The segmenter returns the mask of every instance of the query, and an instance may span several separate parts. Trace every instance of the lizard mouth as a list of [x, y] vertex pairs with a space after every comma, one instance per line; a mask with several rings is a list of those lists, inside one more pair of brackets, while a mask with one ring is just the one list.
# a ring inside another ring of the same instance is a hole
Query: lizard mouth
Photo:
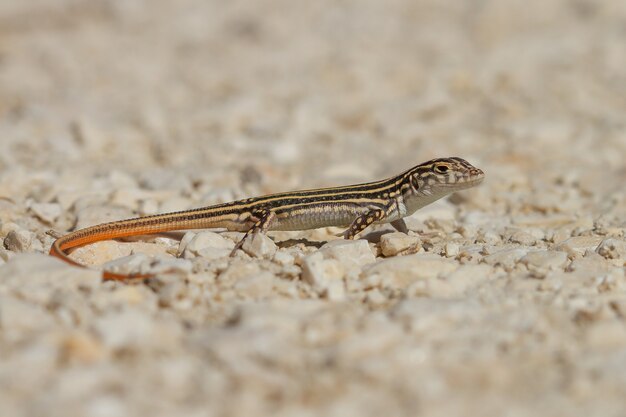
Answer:
[[442, 184], [445, 188], [464, 189], [470, 188], [478, 185], [483, 182], [485, 176], [483, 171], [477, 168], [475, 168], [468, 173], [457, 178], [456, 181], [452, 181], [448, 183]]
[[466, 188], [472, 187], [478, 185], [483, 182], [485, 176], [484, 172], [480, 169], [476, 168], [473, 168], [469, 173], [468, 177], [463, 181], [460, 182], [467, 187], [463, 187]]

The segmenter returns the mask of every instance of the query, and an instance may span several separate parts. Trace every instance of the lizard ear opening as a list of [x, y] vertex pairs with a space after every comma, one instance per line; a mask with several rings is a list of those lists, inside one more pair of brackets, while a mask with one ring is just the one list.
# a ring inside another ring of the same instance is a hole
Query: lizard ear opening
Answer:
[[414, 190], [414, 191], [418, 191], [420, 188], [419, 180], [418, 179], [418, 175], [411, 175], [410, 180], [411, 185]]

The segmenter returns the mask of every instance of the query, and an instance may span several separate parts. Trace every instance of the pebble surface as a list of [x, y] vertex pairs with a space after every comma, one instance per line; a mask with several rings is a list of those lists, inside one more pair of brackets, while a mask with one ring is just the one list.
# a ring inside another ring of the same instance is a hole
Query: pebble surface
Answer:
[[[2, 416], [324, 416], [581, 415], [623, 416], [626, 412], [626, 188], [626, 58], [623, 31], [626, 7], [615, 0], [529, 2], [514, 0], [482, 2], [424, 1], [209, 2], [40, 0], [36, 3], [6, 0], [0, 6], [0, 406]], [[99, 243], [76, 249], [71, 257], [96, 268], [157, 274], [154, 278], [135, 283], [101, 282], [98, 271], [72, 267], [46, 255], [56, 233], [117, 219], [194, 208], [267, 193], [377, 180], [436, 156], [462, 156], [486, 172], [485, 184], [430, 205], [406, 219], [410, 234], [400, 234], [387, 225], [370, 228], [355, 242], [338, 239], [339, 228], [274, 233], [248, 240], [233, 258], [228, 255], [243, 233], [201, 230]]]

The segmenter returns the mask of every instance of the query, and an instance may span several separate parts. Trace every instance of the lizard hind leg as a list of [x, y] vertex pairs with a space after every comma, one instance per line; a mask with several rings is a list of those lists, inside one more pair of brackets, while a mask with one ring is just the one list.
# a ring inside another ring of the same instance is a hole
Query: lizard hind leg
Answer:
[[354, 239], [356, 235], [375, 222], [383, 220], [386, 216], [385, 211], [381, 209], [376, 209], [366, 212], [365, 214], [359, 215], [343, 233], [342, 236], [346, 239]]
[[276, 217], [275, 213], [271, 211], [264, 211], [262, 212], [254, 213], [254, 219], [256, 219], [255, 223], [252, 226], [244, 235], [242, 239], [237, 243], [231, 252], [229, 256], [233, 256], [243, 245], [248, 236], [252, 234], [259, 233], [265, 233], [269, 228]]

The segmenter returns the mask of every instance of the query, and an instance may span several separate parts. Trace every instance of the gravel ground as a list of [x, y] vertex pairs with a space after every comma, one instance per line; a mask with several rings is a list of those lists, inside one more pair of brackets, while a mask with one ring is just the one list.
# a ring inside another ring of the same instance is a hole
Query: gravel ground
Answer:
[[[0, 266], [0, 407], [2, 416], [406, 416], [498, 415], [503, 416], [624, 416], [626, 389], [626, 3], [621, 1], [423, 0], [214, 1], [200, 0], [3, 0], [0, 4]], [[266, 193], [379, 179], [436, 156], [462, 156], [486, 172], [485, 184], [427, 207], [409, 218], [410, 235], [396, 233], [388, 226], [374, 228], [354, 243], [337, 239], [338, 229], [275, 233], [256, 240], [234, 258], [226, 256], [240, 234], [199, 231], [90, 245], [71, 254], [82, 262], [122, 270], [151, 270], [158, 277], [139, 283], [102, 283], [98, 272], [69, 267], [46, 255], [52, 241], [49, 229], [59, 233], [110, 220], [191, 208]]]

